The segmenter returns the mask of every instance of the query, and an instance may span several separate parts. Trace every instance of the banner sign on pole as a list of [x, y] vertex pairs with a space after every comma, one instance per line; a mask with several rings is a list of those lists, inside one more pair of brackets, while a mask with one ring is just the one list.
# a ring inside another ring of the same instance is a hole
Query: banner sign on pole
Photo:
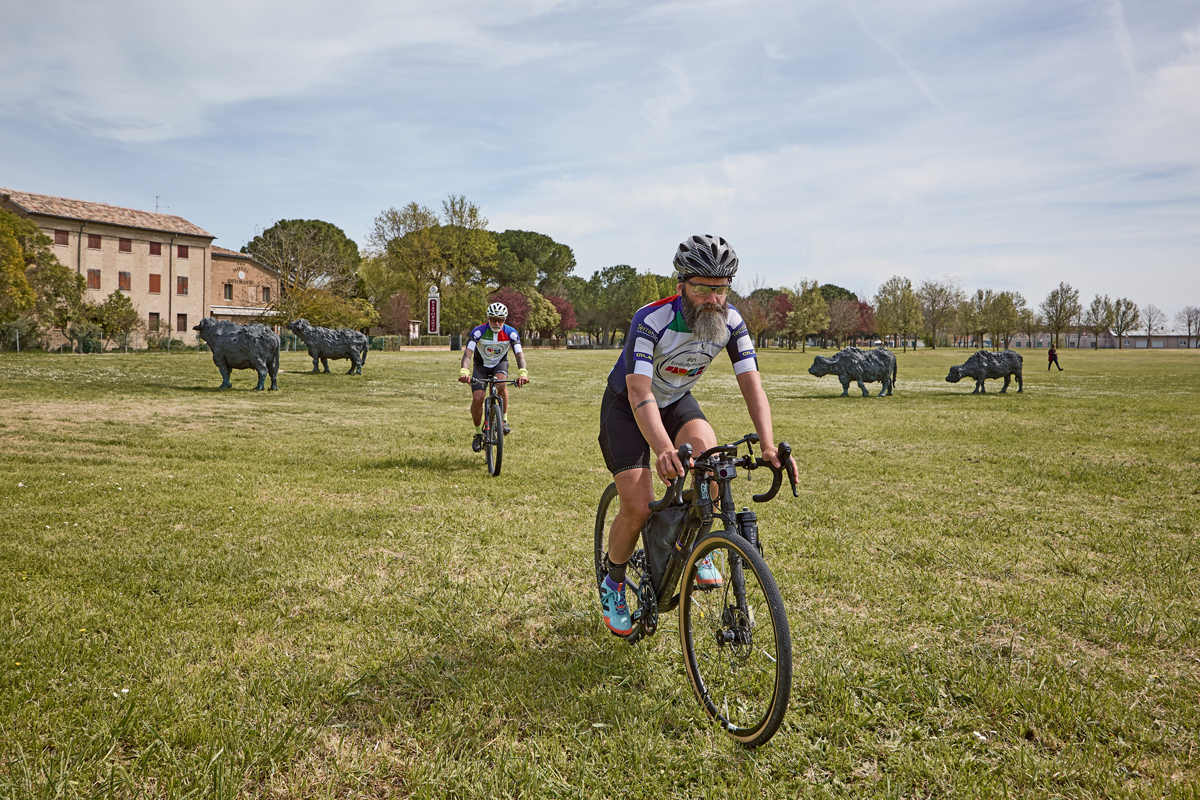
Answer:
[[431, 285], [428, 297], [428, 311], [427, 324], [430, 335], [440, 335], [440, 297], [437, 285]]

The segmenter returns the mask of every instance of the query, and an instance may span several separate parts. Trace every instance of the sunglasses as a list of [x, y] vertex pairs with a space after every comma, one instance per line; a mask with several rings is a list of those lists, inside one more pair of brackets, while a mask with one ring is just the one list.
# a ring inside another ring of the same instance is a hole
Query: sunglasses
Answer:
[[706, 298], [711, 294], [715, 294], [719, 299], [723, 299], [727, 297], [731, 290], [731, 285], [710, 286], [705, 284], [694, 283], [688, 279], [683, 282], [691, 287], [694, 294], [700, 298]]
[[506, 318], [492, 317], [488, 317], [488, 322], [494, 324], [500, 324], [504, 323]]

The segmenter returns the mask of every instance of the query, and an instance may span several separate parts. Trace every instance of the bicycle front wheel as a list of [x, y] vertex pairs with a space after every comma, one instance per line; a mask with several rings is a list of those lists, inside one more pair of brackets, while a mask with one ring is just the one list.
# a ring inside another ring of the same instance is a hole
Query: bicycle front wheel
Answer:
[[[769, 569], [756, 548], [734, 532], [714, 531], [696, 543], [685, 567], [680, 594], [680, 623], [681, 643], [689, 679], [706, 713], [738, 741], [750, 747], [762, 745], [774, 735], [783, 721], [790, 695], [792, 660], [790, 633], [783, 602]], [[705, 568], [705, 587], [698, 584], [698, 563], [707, 556], [720, 576], [719, 580]]]
[[487, 410], [486, 426], [487, 430], [484, 443], [486, 464], [489, 473], [494, 476], [498, 476], [501, 470], [504, 444], [502, 413], [499, 400], [490, 403]]

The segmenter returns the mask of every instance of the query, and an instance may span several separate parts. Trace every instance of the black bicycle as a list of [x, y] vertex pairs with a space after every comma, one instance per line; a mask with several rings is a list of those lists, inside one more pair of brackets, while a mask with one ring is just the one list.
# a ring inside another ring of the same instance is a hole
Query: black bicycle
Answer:
[[[649, 504], [652, 512], [642, 532], [642, 548], [635, 551], [626, 570], [626, 593], [634, 630], [624, 638], [631, 644], [657, 632], [660, 613], [679, 608], [680, 638], [687, 672], [698, 698], [708, 715], [740, 743], [753, 747], [768, 742], [782, 723], [790, 695], [792, 660], [790, 632], [781, 595], [765, 561], [755, 513], [744, 507], [737, 512], [731, 487], [739, 468], [749, 471], [766, 466], [774, 472], [772, 487], [752, 499], [764, 503], [776, 497], [786, 470], [794, 496], [798, 496], [788, 443], [779, 444], [780, 469], [752, 452], [759, 435], [751, 433], [736, 442], [711, 448], [696, 458], [690, 470], [694, 475], [694, 487], [681, 493], [689, 469], [673, 481], [662, 499]], [[606, 576], [609, 528], [620, 506], [615, 483], [608, 486], [598, 505], [595, 529], [595, 567], [598, 585]], [[722, 578], [703, 587], [698, 581], [699, 562], [707, 558]], [[681, 462], [688, 466], [692, 448], [684, 443], [678, 452]], [[746, 444], [750, 454], [737, 456], [740, 445]], [[715, 499], [711, 495], [713, 483], [717, 487]]]
[[517, 384], [517, 380], [499, 379], [489, 377], [477, 380], [487, 384], [487, 393], [484, 399], [483, 416], [482, 447], [488, 472], [493, 476], [499, 476], [502, 466], [504, 443], [503, 416], [504, 412], [502, 400], [496, 387], [501, 384]]

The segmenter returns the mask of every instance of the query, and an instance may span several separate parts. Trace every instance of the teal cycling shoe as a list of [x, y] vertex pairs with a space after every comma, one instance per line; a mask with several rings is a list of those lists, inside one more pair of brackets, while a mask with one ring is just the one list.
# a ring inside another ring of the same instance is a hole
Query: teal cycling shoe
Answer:
[[718, 588], [723, 585], [723, 578], [721, 574], [713, 564], [709, 556], [705, 556], [704, 558], [697, 562], [696, 583], [701, 589], [709, 589]]
[[605, 623], [613, 634], [625, 636], [632, 632], [632, 622], [625, 597], [625, 583], [615, 584], [606, 576], [600, 585], [601, 605]]

